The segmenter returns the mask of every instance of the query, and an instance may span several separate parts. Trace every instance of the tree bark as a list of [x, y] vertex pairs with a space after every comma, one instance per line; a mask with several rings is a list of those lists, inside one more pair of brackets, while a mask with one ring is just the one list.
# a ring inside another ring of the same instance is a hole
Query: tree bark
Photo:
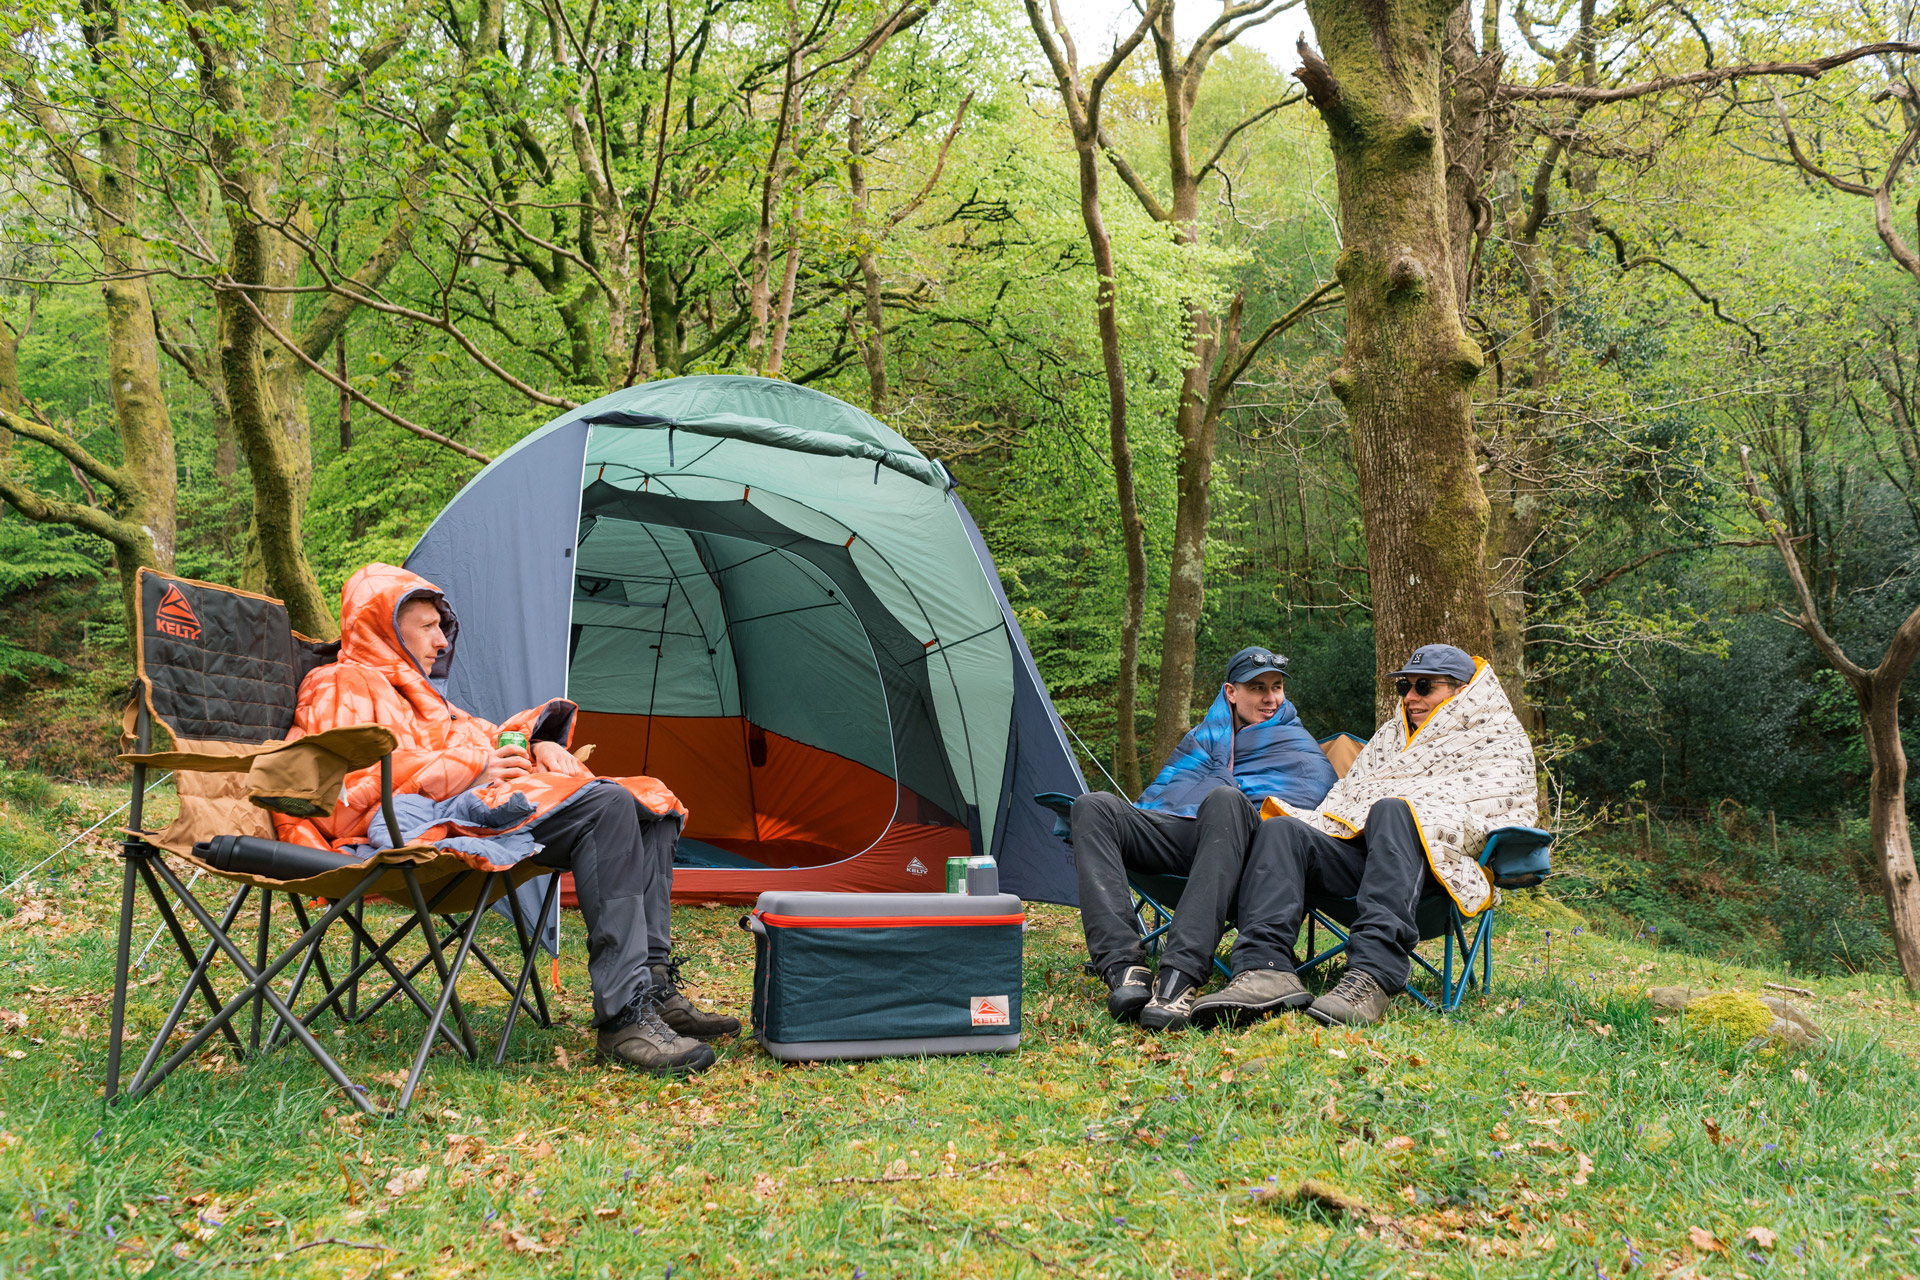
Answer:
[[[45, 142], [68, 190], [85, 209], [100, 256], [101, 290], [105, 314], [106, 368], [121, 445], [121, 463], [111, 467], [39, 423], [36, 430], [10, 415], [8, 429], [57, 449], [76, 470], [114, 490], [117, 510], [112, 516], [91, 506], [47, 499], [9, 481], [5, 497], [29, 519], [75, 524], [112, 542], [130, 635], [138, 626], [135, 576], [140, 566], [173, 569], [176, 531], [176, 482], [174, 440], [160, 372], [158, 342], [140, 232], [138, 201], [138, 144], [131, 124], [102, 97], [92, 102], [96, 117], [83, 141], [37, 82], [18, 49], [4, 54], [12, 104]], [[98, 73], [109, 79], [118, 72], [119, 46], [127, 36], [126, 16], [110, 2], [93, 8], [80, 32]]]
[[1139, 513], [1127, 419], [1127, 393], [1117, 316], [1117, 277], [1111, 242], [1101, 207], [1099, 141], [1103, 89], [1159, 18], [1165, 0], [1154, 0], [1129, 37], [1120, 41], [1105, 62], [1083, 86], [1074, 45], [1055, 4], [1051, 23], [1034, 0], [1024, 0], [1030, 22], [1053, 71], [1066, 110], [1076, 152], [1081, 215], [1097, 275], [1095, 308], [1108, 401], [1109, 442], [1127, 574], [1115, 698], [1117, 723], [1116, 770], [1120, 784], [1132, 796], [1141, 791], [1141, 770], [1136, 719], [1140, 634], [1143, 620], [1146, 578], [1143, 521]]
[[1485, 655], [1492, 643], [1483, 554], [1489, 507], [1475, 468], [1471, 387], [1482, 366], [1481, 352], [1461, 328], [1455, 285], [1440, 94], [1442, 37], [1451, 6], [1443, 0], [1388, 0], [1377, 6], [1354, 6], [1339, 0], [1308, 0], [1308, 10], [1326, 55], [1324, 60], [1302, 41], [1300, 78], [1327, 125], [1336, 169], [1343, 247], [1336, 270], [1347, 301], [1344, 357], [1329, 382], [1349, 415], [1369, 559], [1377, 655], [1377, 706], [1383, 720], [1395, 702], [1386, 674], [1420, 644], [1445, 642]]
[[1898, 720], [1902, 688], [1920, 654], [1920, 608], [1915, 608], [1897, 628], [1877, 666], [1870, 669], [1853, 662], [1821, 623], [1813, 590], [1786, 525], [1773, 517], [1762, 497], [1749, 462], [1750, 447], [1741, 446], [1741, 459], [1750, 505], [1774, 543], [1793, 588], [1800, 612], [1787, 614], [1782, 620], [1806, 634], [1825, 660], [1842, 675], [1856, 699], [1871, 769], [1869, 784], [1869, 825], [1874, 861], [1880, 875], [1901, 970], [1910, 991], [1920, 991], [1920, 873], [1916, 872], [1905, 794], [1907, 763]]
[[885, 414], [888, 389], [881, 279], [877, 264], [875, 235], [871, 222], [871, 205], [866, 176], [864, 128], [865, 105], [863, 96], [855, 95], [849, 101], [848, 148], [848, 178], [856, 262], [861, 277], [862, 315], [859, 324], [859, 346], [868, 376], [870, 410], [876, 417]]

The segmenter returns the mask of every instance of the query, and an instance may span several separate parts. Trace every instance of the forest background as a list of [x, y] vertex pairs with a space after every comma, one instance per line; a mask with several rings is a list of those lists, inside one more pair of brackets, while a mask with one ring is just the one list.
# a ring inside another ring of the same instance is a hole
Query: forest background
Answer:
[[[1207, 702], [1226, 654], [1258, 641], [1292, 656], [1290, 692], [1313, 733], [1370, 732], [1379, 707], [1374, 588], [1349, 406], [1331, 389], [1353, 322], [1336, 273], [1360, 210], [1338, 179], [1311, 41], [1334, 7], [1271, 3], [1058, 12], [996, 0], [187, 0], [32, 0], [0, 18], [0, 678], [0, 758], [9, 770], [101, 779], [131, 672], [123, 584], [141, 563], [283, 596], [303, 631], [331, 635], [340, 583], [367, 560], [396, 561], [482, 463], [568, 406], [645, 378], [725, 371], [776, 375], [867, 407], [950, 466], [994, 554], [1040, 667], [1098, 785], [1133, 791]], [[1866, 815], [1871, 768], [1849, 685], [1780, 608], [1797, 596], [1773, 535], [1792, 555], [1820, 628], [1859, 663], [1876, 663], [1920, 594], [1920, 194], [1910, 161], [1920, 127], [1914, 4], [1486, 4], [1452, 11], [1383, 6], [1427, 35], [1444, 98], [1458, 321], [1482, 361], [1469, 393], [1494, 662], [1538, 744], [1563, 853], [1624, 922], [1689, 922], [1747, 892], [1759, 905], [1737, 918], [1804, 968], [1890, 964], [1878, 863], [1846, 825]], [[1878, 48], [1813, 73], [1730, 75], [1727, 70]], [[1656, 819], [1696, 834], [1653, 876]]]

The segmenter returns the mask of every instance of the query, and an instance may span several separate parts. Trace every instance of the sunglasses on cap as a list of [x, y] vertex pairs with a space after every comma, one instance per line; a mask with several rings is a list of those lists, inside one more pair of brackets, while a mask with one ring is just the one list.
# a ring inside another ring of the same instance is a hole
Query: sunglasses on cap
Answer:
[[1416, 693], [1423, 698], [1430, 695], [1437, 684], [1441, 684], [1458, 687], [1460, 682], [1449, 677], [1434, 677], [1423, 676], [1415, 678], [1401, 677], [1395, 681], [1395, 688], [1399, 697], [1404, 698], [1410, 693]]

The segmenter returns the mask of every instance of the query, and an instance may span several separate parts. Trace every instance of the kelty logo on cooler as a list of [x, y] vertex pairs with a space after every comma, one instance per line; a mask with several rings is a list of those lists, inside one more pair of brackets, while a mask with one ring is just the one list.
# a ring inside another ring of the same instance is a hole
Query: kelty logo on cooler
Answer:
[[200, 622], [186, 599], [176, 586], [169, 584], [156, 611], [154, 626], [157, 632], [189, 641], [198, 641], [202, 635]]
[[910, 860], [905, 869], [909, 874], [917, 876], [924, 876], [928, 874], [928, 868], [915, 856]]
[[978, 996], [970, 998], [971, 1023], [975, 1026], [1010, 1026], [1010, 998], [1006, 995], [990, 996]]

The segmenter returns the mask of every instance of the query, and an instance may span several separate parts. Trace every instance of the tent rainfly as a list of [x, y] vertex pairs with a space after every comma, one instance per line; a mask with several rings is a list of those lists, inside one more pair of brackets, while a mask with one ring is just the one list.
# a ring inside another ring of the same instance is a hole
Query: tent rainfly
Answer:
[[869, 414], [823, 393], [753, 376], [689, 376], [629, 387], [572, 411], [525, 438], [471, 481], [420, 538], [406, 565], [443, 588], [462, 621], [462, 644], [445, 690], [453, 702], [492, 719], [558, 695], [581, 706], [574, 742], [595, 744], [589, 766], [608, 777], [642, 773], [663, 779], [692, 811], [676, 860], [675, 899], [750, 901], [762, 890], [921, 891], [943, 885], [945, 859], [984, 849], [997, 856], [1003, 889], [1031, 900], [1077, 903], [1075, 870], [1033, 794], [1086, 788], [979, 533], [944, 468]]

